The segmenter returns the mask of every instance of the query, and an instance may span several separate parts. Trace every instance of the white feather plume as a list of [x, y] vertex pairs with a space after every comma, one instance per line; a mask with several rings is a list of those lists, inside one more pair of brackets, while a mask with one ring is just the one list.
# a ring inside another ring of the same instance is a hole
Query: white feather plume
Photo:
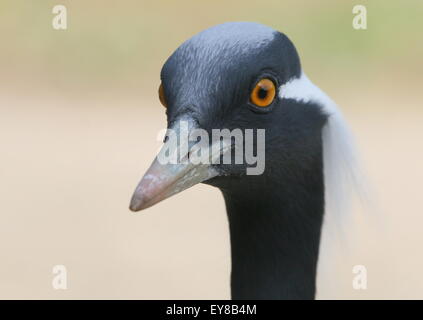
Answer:
[[354, 195], [363, 196], [364, 187], [363, 178], [359, 164], [357, 152], [353, 138], [348, 126], [336, 104], [319, 88], [311, 82], [304, 73], [301, 77], [293, 79], [280, 88], [279, 92], [280, 98], [293, 99], [304, 102], [312, 102], [320, 106], [329, 118], [322, 131], [324, 173], [325, 195], [325, 221], [331, 220], [338, 231], [345, 227], [345, 222], [348, 218], [352, 199]]

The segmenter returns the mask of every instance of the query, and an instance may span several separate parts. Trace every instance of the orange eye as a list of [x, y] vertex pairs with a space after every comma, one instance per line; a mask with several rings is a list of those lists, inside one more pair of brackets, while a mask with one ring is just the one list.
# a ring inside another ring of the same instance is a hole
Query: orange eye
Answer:
[[167, 108], [167, 105], [164, 93], [164, 89], [162, 84], [160, 84], [158, 92], [159, 94], [159, 99], [162, 105], [166, 108]]
[[259, 107], [266, 107], [270, 105], [273, 101], [275, 97], [276, 93], [276, 90], [274, 82], [269, 79], [265, 78], [259, 81], [254, 88], [251, 93], [250, 98], [252, 103]]

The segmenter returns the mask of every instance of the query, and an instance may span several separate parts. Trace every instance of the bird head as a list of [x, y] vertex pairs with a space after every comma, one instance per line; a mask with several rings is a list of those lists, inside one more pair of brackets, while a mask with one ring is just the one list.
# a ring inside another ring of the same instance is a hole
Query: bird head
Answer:
[[[314, 159], [321, 157], [321, 132], [327, 117], [320, 107], [308, 99], [306, 85], [303, 92], [304, 80], [297, 52], [292, 42], [283, 34], [269, 27], [254, 23], [235, 22], [218, 25], [201, 32], [185, 42], [168, 58], [161, 71], [160, 100], [166, 108], [168, 130], [163, 147], [135, 190], [130, 207], [134, 211], [141, 210], [196, 184], [202, 182], [216, 186], [224, 190], [240, 190], [247, 186], [250, 190], [281, 181], [288, 181], [312, 165]], [[241, 131], [242, 141], [237, 142], [235, 137], [213, 141], [214, 130], [228, 130], [232, 133]], [[234, 150], [238, 144], [244, 152], [237, 161]], [[169, 159], [173, 153], [179, 155], [177, 161], [164, 163], [163, 159]], [[198, 152], [196, 157], [206, 161], [190, 161], [201, 145], [203, 152]], [[255, 164], [246, 159], [248, 149], [256, 160]], [[185, 135], [193, 139], [185, 140], [173, 137]], [[257, 171], [248, 174], [254, 164]], [[229, 161], [222, 161], [229, 154]], [[248, 129], [253, 136], [247, 134]]]

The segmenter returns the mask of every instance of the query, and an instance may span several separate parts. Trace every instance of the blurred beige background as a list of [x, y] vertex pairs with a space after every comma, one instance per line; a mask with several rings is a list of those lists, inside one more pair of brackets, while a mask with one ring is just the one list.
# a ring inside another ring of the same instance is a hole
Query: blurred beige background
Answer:
[[[157, 97], [161, 65], [179, 44], [194, 34], [210, 26], [227, 21], [254, 21], [266, 24], [286, 33], [296, 45], [308, 76], [337, 101], [349, 121], [357, 139], [372, 187], [373, 212], [370, 217], [357, 211], [347, 228], [348, 246], [343, 248], [328, 237], [323, 243], [319, 269], [318, 298], [385, 299], [423, 299], [422, 204], [423, 157], [422, 142], [423, 2], [418, 0], [366, 1], [194, 1], [94, 1], [72, 0], [43, 1], [3, 0], [0, 4], [0, 171], [0, 298], [53, 299], [93, 298], [190, 299], [229, 298], [230, 247], [224, 205], [218, 190], [204, 185], [196, 186], [142, 213], [133, 214], [127, 209], [133, 189], [158, 149], [157, 131], [165, 126], [165, 115]], [[52, 7], [57, 4], [66, 5], [68, 12], [68, 30], [60, 31], [52, 29]], [[352, 7], [357, 4], [366, 5], [368, 12], [368, 30], [360, 31], [352, 29]], [[68, 290], [54, 290], [51, 285], [53, 265], [64, 264], [68, 272]], [[357, 291], [352, 288], [352, 267], [358, 264], [367, 266], [368, 289]]]

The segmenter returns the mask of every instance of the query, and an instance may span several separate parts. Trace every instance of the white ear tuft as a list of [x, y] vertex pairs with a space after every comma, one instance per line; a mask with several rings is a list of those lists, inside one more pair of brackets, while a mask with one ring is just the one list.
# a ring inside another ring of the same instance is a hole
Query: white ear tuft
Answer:
[[327, 115], [328, 119], [323, 129], [322, 135], [325, 194], [325, 221], [331, 220], [330, 223], [334, 223], [333, 227], [343, 229], [344, 223], [347, 219], [351, 206], [351, 202], [354, 195], [363, 196], [364, 185], [361, 170], [359, 165], [357, 151], [355, 147], [354, 141], [347, 124], [336, 105], [323, 91], [312, 83], [304, 73], [300, 78], [296, 78], [281, 86], [280, 91], [280, 97], [287, 99], [294, 99], [298, 101], [308, 102], [312, 102], [320, 106]]

